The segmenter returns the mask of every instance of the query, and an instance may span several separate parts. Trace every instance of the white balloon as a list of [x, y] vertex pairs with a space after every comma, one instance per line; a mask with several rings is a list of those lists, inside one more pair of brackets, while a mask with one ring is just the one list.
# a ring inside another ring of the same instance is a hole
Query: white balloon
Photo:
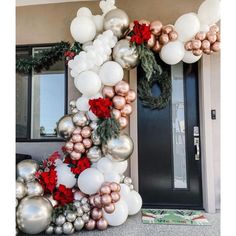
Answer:
[[90, 98], [90, 99], [94, 99], [103, 98], [102, 94], [99, 92], [97, 94], [91, 97]]
[[116, 84], [120, 81], [121, 81], [124, 75], [123, 68], [117, 62], [111, 61], [107, 61], [109, 62], [105, 62], [101, 67], [99, 73], [100, 79], [101, 77], [102, 82], [104, 85], [113, 86]]
[[78, 186], [81, 191], [86, 194], [93, 194], [97, 193], [99, 189], [104, 181], [104, 178], [102, 173], [98, 170], [94, 168], [87, 168], [79, 175], [78, 180]]
[[185, 54], [183, 60], [182, 58], [183, 62], [188, 63], [190, 64], [195, 62], [199, 60], [200, 59], [202, 55], [198, 56], [196, 56], [191, 52], [193, 51], [185, 51]]
[[67, 188], [71, 188], [75, 186], [76, 182], [76, 180], [75, 176], [71, 171], [70, 167], [66, 166], [68, 165], [63, 163], [56, 166], [57, 176], [57, 186], [58, 188], [60, 184], [66, 186]]
[[127, 220], [128, 214], [128, 207], [126, 203], [123, 199], [121, 199], [116, 203], [115, 204], [115, 211], [113, 213], [109, 214], [104, 211], [104, 209], [102, 210], [103, 212], [103, 216], [107, 221], [110, 226], [118, 226], [122, 224]]
[[97, 162], [93, 162], [91, 165], [91, 168], [97, 168]]
[[79, 111], [88, 111], [90, 107], [89, 104], [89, 99], [87, 97], [83, 96], [81, 96], [81, 97], [77, 99], [76, 104], [76, 106]]
[[188, 13], [179, 17], [176, 21], [174, 26], [176, 31], [178, 34], [178, 40], [184, 42], [186, 42], [194, 37], [197, 32], [199, 32], [200, 26], [200, 22], [196, 14], [194, 13]]
[[128, 214], [131, 215], [137, 214], [140, 210], [142, 206], [142, 199], [139, 193], [133, 190], [133, 191], [130, 192], [129, 197], [128, 197], [126, 202], [128, 207]]
[[200, 26], [200, 30], [198, 31], [207, 32], [208, 32], [210, 28], [208, 25], [203, 25], [205, 24], [201, 25]]
[[109, 158], [103, 157], [105, 158], [101, 158], [97, 163], [97, 168], [100, 172], [104, 173], [111, 172], [113, 168], [113, 164], [111, 160]]
[[77, 12], [77, 16], [83, 16], [92, 17], [92, 13], [89, 8], [85, 7], [83, 7], [79, 8], [79, 10]]
[[93, 40], [96, 34], [96, 27], [92, 19], [86, 16], [80, 16], [73, 19], [70, 26], [70, 30], [71, 34], [75, 41], [79, 42], [80, 43], [85, 43], [89, 41]]
[[112, 171], [104, 173], [104, 180], [107, 182], [113, 182], [120, 183], [121, 176], [117, 173]]
[[86, 52], [87, 52], [89, 48], [94, 44], [92, 43], [94, 42], [91, 41], [87, 42], [82, 45], [82, 49]]
[[220, 1], [218, 0], [205, 0], [200, 6], [198, 10], [198, 16], [202, 24], [211, 25], [217, 23], [220, 19]]
[[94, 121], [98, 120], [98, 118], [92, 111], [88, 111], [87, 114], [90, 120]]
[[95, 15], [91, 17], [93, 18], [92, 19], [96, 27], [97, 34], [98, 33], [99, 33], [103, 31], [103, 23], [104, 17], [101, 15]]
[[174, 65], [181, 61], [183, 58], [185, 53], [185, 49], [183, 43], [179, 41], [173, 41], [175, 42], [170, 42], [162, 47], [160, 54], [160, 58], [167, 64], [172, 65]]
[[128, 161], [126, 160], [127, 161], [117, 162], [112, 162], [113, 166], [113, 171], [120, 174], [123, 174], [126, 170], [128, 166]]
[[84, 95], [88, 97], [90, 97], [96, 95], [99, 91], [101, 87], [101, 81], [99, 77], [95, 72], [91, 71], [85, 71], [81, 73], [80, 73], [78, 77], [75, 78], [74, 83], [76, 88]]
[[127, 201], [131, 191], [130, 190], [129, 186], [125, 184], [121, 183], [123, 184], [120, 184], [121, 189], [120, 192], [120, 196], [126, 201]]

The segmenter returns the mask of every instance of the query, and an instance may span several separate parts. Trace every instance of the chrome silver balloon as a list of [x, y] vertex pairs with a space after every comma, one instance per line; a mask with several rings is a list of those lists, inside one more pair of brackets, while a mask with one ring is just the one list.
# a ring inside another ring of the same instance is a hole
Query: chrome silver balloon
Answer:
[[87, 153], [87, 157], [89, 158], [91, 162], [97, 162], [100, 158], [101, 160], [102, 154], [100, 147], [96, 146], [94, 146], [90, 148]]
[[137, 66], [137, 65], [139, 61], [139, 56], [135, 46], [131, 46], [129, 41], [127, 39], [123, 39], [119, 41], [118, 41], [115, 46], [113, 50], [113, 54], [112, 55], [114, 60], [122, 66], [122, 68], [129, 70]]
[[26, 185], [27, 191], [27, 195], [30, 196], [42, 196], [44, 193], [44, 191], [41, 185], [42, 184], [40, 184], [36, 181], [31, 181], [33, 182], [28, 182]]
[[17, 174], [17, 176], [23, 179], [27, 182], [31, 181], [35, 179], [35, 174], [37, 171], [39, 167], [38, 163], [34, 160], [28, 159], [26, 160], [24, 160], [18, 163], [16, 168]]
[[16, 197], [15, 207], [17, 207], [19, 202], [17, 198]]
[[16, 235], [18, 235], [19, 231], [17, 227], [16, 228]]
[[132, 179], [129, 177], [125, 177], [124, 179], [124, 183], [128, 185], [131, 184], [132, 184]]
[[77, 208], [81, 207], [81, 202], [79, 200], [75, 200], [73, 203], [73, 205]]
[[71, 100], [69, 103], [70, 109], [73, 110], [71, 109], [76, 108], [76, 101], [75, 100]]
[[80, 231], [84, 226], [85, 223], [84, 222], [81, 217], [77, 217], [75, 221], [74, 222], [74, 227], [76, 231]]
[[134, 190], [134, 186], [135, 185], [132, 184], [128, 185], [131, 191]]
[[82, 205], [82, 210], [86, 213], [90, 211], [90, 205], [88, 203], [84, 203], [86, 204]]
[[46, 228], [45, 233], [49, 235], [54, 233], [54, 227], [51, 225], [49, 225], [47, 229]]
[[72, 114], [75, 114], [80, 111], [76, 108], [74, 108], [71, 110]]
[[101, 140], [99, 136], [97, 135], [96, 131], [93, 131], [91, 137], [91, 139], [94, 145], [100, 145], [101, 144]]
[[84, 213], [81, 207], [78, 207], [77, 210], [77, 215], [80, 217], [82, 217]]
[[64, 139], [69, 139], [71, 136], [75, 128], [72, 118], [72, 116], [70, 115], [66, 115], [62, 117], [58, 122], [57, 127], [57, 131], [58, 135]]
[[85, 222], [83, 223], [87, 223], [88, 222], [90, 218], [88, 214], [87, 215], [86, 213], [82, 215], [82, 220]]
[[119, 162], [127, 160], [131, 155], [133, 151], [134, 147], [134, 145], [132, 139], [126, 134], [122, 134], [117, 138], [113, 138], [108, 141], [107, 144], [103, 144], [102, 147], [103, 153], [109, 157], [112, 161], [116, 161]]
[[59, 203], [55, 200], [54, 200], [52, 195], [51, 194], [47, 194], [43, 196], [45, 197], [45, 198], [49, 200], [53, 207], [54, 207]]
[[108, 12], [104, 17], [104, 30], [111, 30], [115, 36], [119, 38], [119, 39], [123, 37], [125, 32], [129, 26], [129, 18], [127, 14], [122, 10], [117, 8]]
[[73, 233], [73, 224], [69, 222], [65, 222], [62, 227], [63, 233], [68, 235]]
[[62, 227], [60, 226], [56, 226], [54, 229], [55, 234], [59, 234], [58, 235], [63, 233]]
[[17, 224], [19, 229], [23, 232], [27, 234], [37, 234], [45, 230], [49, 225], [52, 219], [52, 213], [53, 209], [51, 203], [46, 199], [42, 197], [37, 196], [35, 197], [26, 197], [22, 199], [17, 209], [16, 216]]
[[56, 218], [55, 223], [57, 226], [62, 226], [66, 221], [66, 217], [63, 215], [61, 214]]
[[17, 177], [17, 181], [20, 182], [24, 183], [25, 182], [23, 178], [21, 177]]
[[76, 218], [76, 214], [73, 212], [68, 212], [66, 216], [66, 220], [69, 222], [74, 222]]
[[27, 190], [25, 184], [21, 182], [16, 181], [16, 197], [17, 199], [21, 199], [27, 194]]
[[92, 121], [89, 125], [90, 126], [92, 130], [96, 130], [98, 126], [96, 121]]
[[88, 203], [89, 201], [90, 200], [86, 197], [84, 197], [81, 199], [81, 203], [82, 205]]
[[87, 125], [88, 119], [85, 113], [80, 111], [80, 112], [77, 113], [73, 115], [73, 121], [76, 126], [85, 127], [83, 126]]

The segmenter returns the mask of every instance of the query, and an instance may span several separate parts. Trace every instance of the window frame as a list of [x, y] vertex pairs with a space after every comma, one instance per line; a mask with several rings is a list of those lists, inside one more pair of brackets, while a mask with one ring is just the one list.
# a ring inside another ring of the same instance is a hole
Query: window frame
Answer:
[[[57, 138], [49, 138], [37, 139], [31, 138], [31, 125], [32, 118], [31, 120], [32, 110], [32, 81], [32, 69], [28, 74], [28, 89], [27, 93], [28, 97], [27, 104], [27, 136], [26, 138], [22, 138], [16, 137], [16, 142], [65, 142], [65, 140], [59, 137]], [[40, 44], [30, 44], [16, 45], [16, 54], [18, 50], [24, 50], [29, 52], [29, 55], [32, 55], [33, 49], [33, 48], [40, 47], [50, 47], [55, 46], [55, 43], [44, 43]], [[64, 62], [65, 82], [65, 98], [64, 111], [64, 115], [68, 113], [68, 67], [64, 58]]]

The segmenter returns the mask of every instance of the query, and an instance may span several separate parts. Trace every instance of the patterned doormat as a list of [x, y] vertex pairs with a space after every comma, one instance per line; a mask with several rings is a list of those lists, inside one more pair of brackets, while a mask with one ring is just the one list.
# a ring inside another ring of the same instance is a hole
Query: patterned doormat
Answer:
[[202, 211], [184, 210], [180, 210], [160, 209], [142, 209], [142, 222], [145, 224], [159, 224], [164, 225], [162, 224], [182, 225], [210, 225], [210, 224], [204, 215]]

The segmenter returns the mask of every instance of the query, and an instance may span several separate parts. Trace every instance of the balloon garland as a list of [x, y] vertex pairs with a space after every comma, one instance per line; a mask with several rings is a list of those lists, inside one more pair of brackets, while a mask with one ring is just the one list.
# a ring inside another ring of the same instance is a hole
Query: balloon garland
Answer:
[[[207, 0], [202, 3], [197, 14], [193, 13], [188, 13], [178, 18], [174, 25], [163, 26], [160, 21], [150, 22], [143, 20], [129, 24], [129, 16], [122, 10], [116, 8], [114, 0], [102, 0], [99, 5], [103, 13], [102, 15], [93, 15], [89, 9], [85, 7], [80, 8], [70, 27], [71, 33], [76, 42], [71, 48], [67, 43], [61, 48], [62, 44], [56, 49], [47, 51], [45, 60], [48, 64], [44, 65], [43, 58], [39, 58], [34, 64], [32, 58], [25, 62], [26, 67], [21, 67], [20, 71], [27, 71], [31, 67], [40, 69], [50, 65], [61, 57], [63, 52], [66, 58], [75, 86], [82, 95], [75, 101], [70, 102], [71, 113], [64, 116], [58, 121], [57, 128], [58, 135], [65, 139], [65, 145], [62, 149], [63, 155], [56, 152], [46, 159], [39, 163], [33, 160], [26, 160], [17, 164], [16, 195], [16, 211], [17, 229], [27, 234], [35, 234], [45, 231], [46, 234], [72, 234], [83, 229], [90, 230], [96, 229], [103, 230], [110, 226], [118, 226], [124, 223], [129, 215], [134, 215], [140, 211], [142, 204], [142, 198], [134, 189], [131, 178], [123, 175], [128, 166], [128, 160], [134, 151], [134, 144], [131, 137], [124, 130], [128, 123], [132, 110], [132, 103], [136, 98], [136, 92], [130, 88], [129, 83], [123, 80], [124, 74], [124, 69], [132, 69], [140, 63], [146, 76], [138, 82], [138, 94], [144, 105], [154, 109], [162, 109], [168, 104], [171, 93], [171, 83], [170, 76], [156, 62], [154, 53], [159, 53], [161, 58], [166, 64], [173, 65], [181, 61], [192, 63], [200, 59], [202, 53], [208, 54], [219, 50], [220, 38], [219, 28], [215, 24], [219, 19], [219, 0]], [[162, 93], [159, 97], [152, 97], [151, 88], [155, 82], [159, 85]], [[54, 55], [50, 59], [50, 52]]]

